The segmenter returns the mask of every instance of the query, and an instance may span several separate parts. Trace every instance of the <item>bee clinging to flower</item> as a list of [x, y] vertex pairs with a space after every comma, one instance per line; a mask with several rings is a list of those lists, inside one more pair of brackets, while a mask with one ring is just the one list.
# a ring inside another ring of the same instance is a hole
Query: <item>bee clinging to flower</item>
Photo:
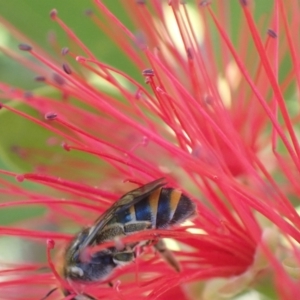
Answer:
[[[163, 187], [166, 183], [163, 177], [131, 191], [124, 195], [104, 213], [96, 220], [93, 226], [85, 228], [74, 238], [68, 246], [65, 252], [63, 271], [63, 277], [72, 285], [72, 283], [94, 283], [106, 280], [117, 267], [133, 262], [135, 258], [135, 249], [139, 245], [149, 244], [151, 241], [136, 242], [124, 245], [121, 249], [114, 246], [94, 252], [87, 258], [84, 252], [88, 249], [102, 244], [108, 241], [145, 230], [154, 229], [171, 229], [173, 226], [178, 225], [195, 215], [196, 211], [196, 207], [193, 201], [176, 189]], [[176, 271], [180, 270], [179, 264], [167, 248], [161, 239], [154, 246], [156, 249]], [[71, 291], [64, 289], [64, 295], [70, 295]], [[88, 299], [94, 299], [88, 296]]]

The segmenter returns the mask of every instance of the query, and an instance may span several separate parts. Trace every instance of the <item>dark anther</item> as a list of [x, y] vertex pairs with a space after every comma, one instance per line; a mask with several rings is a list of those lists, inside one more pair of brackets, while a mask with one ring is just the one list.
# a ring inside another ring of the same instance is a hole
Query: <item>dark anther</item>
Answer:
[[188, 59], [192, 60], [193, 58], [192, 50], [193, 49], [189, 48], [186, 50], [187, 52]]
[[37, 76], [33, 79], [36, 81], [41, 82], [43, 82], [47, 79], [43, 76]]
[[32, 49], [32, 47], [30, 45], [22, 43], [23, 44], [19, 44], [18, 48], [23, 51], [31, 51]]
[[57, 15], [57, 13], [58, 13], [56, 9], [52, 9], [50, 12], [50, 16], [53, 20]]
[[94, 14], [93, 13], [92, 9], [86, 9], [85, 12], [84, 12], [86, 16], [90, 16]]
[[65, 81], [61, 76], [56, 73], [53, 74], [53, 79], [57, 84], [62, 85], [66, 82]]
[[135, 35], [135, 42], [138, 48], [142, 50], [145, 50], [147, 46], [146, 39], [144, 33], [140, 31], [138, 31]]
[[248, 0], [240, 0], [241, 5], [243, 6], [247, 6], [248, 4]]
[[45, 119], [47, 120], [51, 120], [49, 121], [54, 120], [57, 118], [57, 114], [53, 112], [50, 112], [45, 114]]
[[145, 69], [144, 71], [143, 69], [142, 75], [144, 76], [153, 77], [154, 75], [154, 71], [151, 69]]
[[62, 66], [64, 71], [66, 71], [64, 72], [70, 75], [72, 72], [72, 71], [68, 64], [64, 63]]
[[64, 47], [63, 49], [62, 47], [61, 53], [64, 57], [67, 53], [68, 55], [69, 49], [68, 47]]
[[211, 3], [211, 2], [207, 0], [204, 0], [199, 2], [199, 6], [205, 7], [206, 6], [210, 5]]
[[25, 91], [24, 93], [24, 97], [26, 100], [30, 100], [33, 96], [33, 93], [30, 91]]
[[268, 29], [267, 34], [271, 37], [273, 38], [277, 38], [277, 35], [274, 30], [270, 29]]
[[67, 151], [70, 151], [71, 150], [69, 145], [67, 143], [63, 142], [62, 144], [62, 148]]

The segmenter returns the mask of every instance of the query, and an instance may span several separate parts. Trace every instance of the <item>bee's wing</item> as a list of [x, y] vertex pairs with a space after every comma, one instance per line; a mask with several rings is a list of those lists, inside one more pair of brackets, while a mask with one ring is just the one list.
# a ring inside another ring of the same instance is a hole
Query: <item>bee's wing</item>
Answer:
[[119, 213], [125, 210], [131, 206], [137, 203], [141, 200], [148, 196], [150, 194], [155, 190], [165, 185], [166, 183], [165, 178], [160, 178], [144, 185], [127, 193], [120, 198], [120, 199], [111, 207], [116, 209], [114, 213]]
[[156, 180], [142, 186], [125, 194], [114, 204], [96, 220], [95, 225], [91, 227], [88, 235], [85, 240], [81, 243], [80, 249], [84, 249], [85, 247], [89, 246], [93, 243], [96, 236], [111, 219], [117, 214], [127, 209], [131, 206], [137, 203], [143, 199], [150, 194], [150, 193], [166, 184], [165, 178], [161, 178]]

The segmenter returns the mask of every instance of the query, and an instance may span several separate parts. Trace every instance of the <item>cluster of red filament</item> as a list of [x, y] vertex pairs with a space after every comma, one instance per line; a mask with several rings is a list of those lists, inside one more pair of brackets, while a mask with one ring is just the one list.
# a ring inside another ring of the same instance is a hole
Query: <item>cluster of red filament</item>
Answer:
[[[191, 225], [170, 230], [142, 232], [125, 238], [123, 243], [158, 238], [173, 238], [181, 244], [181, 251], [175, 251], [183, 270], [178, 274], [171, 269], [151, 250], [134, 263], [116, 271], [112, 277], [114, 288], [99, 284], [89, 287], [91, 294], [100, 299], [127, 299], [134, 295], [135, 299], [169, 299], [175, 294], [182, 299], [191, 299], [202, 289], [193, 283], [219, 277], [229, 277], [241, 275], [251, 266], [258, 248], [262, 250], [269, 263], [269, 268], [276, 271], [277, 287], [281, 297], [288, 299], [299, 292], [299, 285], [286, 274], [280, 262], [262, 238], [263, 228], [257, 216], [264, 216], [291, 244], [296, 258], [300, 260], [295, 244], [300, 242], [300, 219], [290, 199], [299, 198], [300, 185], [297, 179], [300, 169], [300, 148], [297, 138], [298, 112], [291, 111], [286, 98], [290, 88], [299, 93], [299, 60], [296, 54], [300, 46], [297, 40], [292, 38], [292, 31], [297, 28], [300, 10], [295, 1], [275, 0], [265, 25], [259, 27], [253, 17], [253, 7], [246, 1], [241, 1], [238, 7], [241, 17], [238, 39], [234, 44], [228, 23], [229, 7], [226, 0], [210, 6], [208, 1], [202, 1], [193, 7], [201, 23], [202, 36], [198, 37], [199, 24], [195, 25], [187, 5], [178, 1], [148, 1], [123, 1], [124, 9], [140, 33], [134, 34], [99, 0], [94, 0], [95, 12], [89, 11], [86, 16], [121, 49], [141, 75], [137, 81], [125, 72], [104, 63], [90, 51], [75, 33], [60, 19], [56, 10], [51, 11], [50, 16], [67, 35], [70, 46], [53, 44], [55, 49], [63, 49], [54, 58], [25, 37], [4, 20], [0, 20], [16, 37], [23, 40], [18, 49], [25, 53], [1, 47], [3, 52], [37, 74], [35, 81], [59, 93], [54, 97], [36, 92], [29, 93], [0, 81], [1, 112], [17, 115], [45, 130], [46, 148], [14, 146], [15, 153], [31, 165], [30, 172], [22, 174], [1, 169], [0, 186], [4, 200], [0, 204], [0, 208], [40, 206], [46, 208], [45, 214], [34, 219], [25, 225], [0, 226], [1, 235], [16, 236], [26, 240], [34, 240], [37, 246], [46, 251], [46, 241], [56, 240], [58, 248], [64, 248], [73, 234], [58, 233], [66, 227], [79, 228], [89, 225], [126, 191], [157, 178], [166, 177], [170, 187], [180, 188], [196, 202], [199, 212]], [[53, 286], [66, 286], [59, 272], [62, 262], [48, 251], [48, 263], [12, 264], [0, 271], [5, 279], [0, 282], [0, 289], [16, 298], [26, 289], [30, 295], [20, 299], [37, 299]], [[36, 224], [56, 224], [56, 230], [41, 230]], [[292, 66], [288, 71], [281, 66], [287, 58]], [[92, 252], [115, 244], [112, 242], [97, 246]], [[174, 19], [177, 34], [175, 38], [169, 19]], [[91, 78], [106, 83], [101, 89]], [[226, 88], [220, 88], [220, 82], [226, 82]], [[30, 181], [36, 188], [25, 186]], [[184, 289], [184, 285], [189, 285], [189, 293]]]

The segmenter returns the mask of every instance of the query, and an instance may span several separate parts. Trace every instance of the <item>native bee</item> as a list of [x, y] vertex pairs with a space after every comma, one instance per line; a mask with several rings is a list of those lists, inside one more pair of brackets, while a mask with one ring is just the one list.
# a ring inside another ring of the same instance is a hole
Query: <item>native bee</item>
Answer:
[[[93, 226], [85, 228], [72, 240], [66, 250], [63, 271], [63, 276], [69, 283], [76, 282], [89, 283], [102, 281], [109, 277], [116, 267], [132, 262], [135, 258], [135, 248], [139, 243], [124, 245], [124, 249], [117, 249], [117, 247], [112, 247], [93, 253], [88, 260], [83, 260], [82, 255], [83, 251], [90, 247], [96, 246], [108, 241], [144, 230], [153, 229], [168, 229], [183, 222], [194, 215], [196, 210], [195, 204], [186, 196], [176, 189], [163, 187], [166, 183], [164, 178], [160, 178], [129, 192], [123, 196], [96, 220]], [[179, 271], [179, 265], [171, 253], [165, 246], [162, 239], [154, 246], [160, 254], [173, 266], [175, 270]], [[70, 291], [65, 290], [64, 295], [70, 295]], [[79, 299], [79, 295], [73, 299]], [[88, 296], [87, 299], [95, 299]]]

